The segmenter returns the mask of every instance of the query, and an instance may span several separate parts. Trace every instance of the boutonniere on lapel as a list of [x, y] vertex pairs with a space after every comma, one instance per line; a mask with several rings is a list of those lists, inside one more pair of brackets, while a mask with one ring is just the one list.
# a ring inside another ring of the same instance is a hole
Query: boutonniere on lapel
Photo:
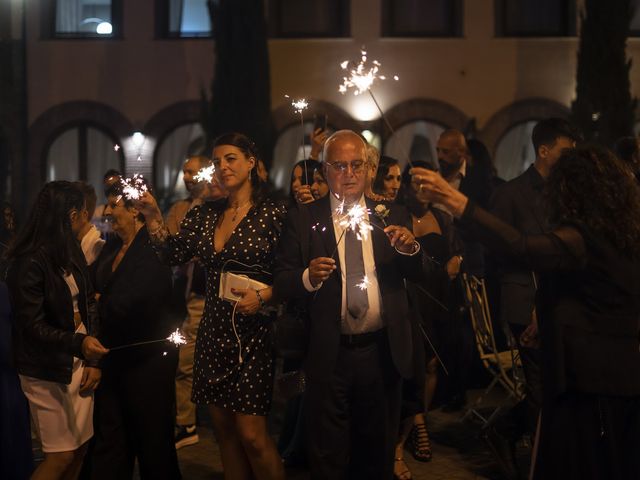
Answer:
[[374, 211], [374, 215], [380, 219], [383, 223], [385, 227], [387, 226], [386, 219], [389, 215], [390, 213], [390, 209], [385, 205], [383, 204], [379, 204], [375, 206]]

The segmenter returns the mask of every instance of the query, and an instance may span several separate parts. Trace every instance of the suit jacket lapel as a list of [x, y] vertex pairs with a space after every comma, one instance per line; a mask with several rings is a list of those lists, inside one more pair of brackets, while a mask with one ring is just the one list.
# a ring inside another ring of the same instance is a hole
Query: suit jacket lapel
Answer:
[[[312, 228], [314, 231], [313, 235], [319, 234], [325, 250], [325, 256], [329, 257], [336, 249], [336, 239], [333, 224], [333, 220], [330, 202], [328, 195], [317, 201], [311, 204], [310, 209]], [[333, 257], [338, 261], [337, 253]], [[339, 269], [339, 261], [338, 264]]]
[[[369, 212], [369, 222], [373, 225], [373, 230], [370, 232], [372, 239], [374, 258], [375, 262], [380, 261], [384, 258], [384, 251], [388, 241], [387, 237], [383, 230], [386, 227], [379, 217], [375, 213], [375, 202], [368, 198], [364, 199]], [[389, 208], [391, 206], [384, 204]]]

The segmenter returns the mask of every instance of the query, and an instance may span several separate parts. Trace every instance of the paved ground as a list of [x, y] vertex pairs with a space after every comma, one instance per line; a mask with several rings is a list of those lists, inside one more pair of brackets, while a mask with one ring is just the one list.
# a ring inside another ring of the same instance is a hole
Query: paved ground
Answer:
[[[506, 479], [487, 442], [479, 436], [480, 428], [478, 423], [461, 420], [462, 412], [454, 413], [445, 413], [440, 410], [435, 410], [429, 414], [427, 421], [433, 447], [433, 460], [428, 463], [421, 463], [414, 460], [409, 452], [405, 452], [405, 459], [413, 475], [413, 479], [420, 480], [502, 480]], [[223, 478], [222, 467], [219, 450], [210, 427], [203, 425], [198, 427], [200, 439], [198, 444], [182, 448], [178, 453], [181, 472], [185, 480], [211, 480]], [[276, 398], [274, 402], [273, 415], [269, 421], [276, 436], [282, 419], [283, 403]], [[521, 479], [526, 477], [529, 450], [522, 446], [517, 451], [518, 466], [521, 473]], [[288, 480], [305, 480], [309, 478], [309, 472], [301, 469], [291, 469], [286, 472]], [[35, 448], [36, 459], [42, 459], [36, 445]], [[469, 397], [472, 402], [478, 392], [471, 392]], [[500, 394], [487, 404], [501, 400]], [[202, 412], [201, 417], [206, 417], [206, 413]], [[205, 425], [208, 419], [203, 418]]]
[[[414, 460], [409, 452], [405, 452], [405, 458], [415, 480], [479, 480], [490, 479], [501, 480], [505, 478], [487, 443], [479, 437], [479, 425], [473, 422], [461, 422], [461, 413], [447, 413], [437, 410], [428, 415], [428, 424], [433, 445], [433, 460], [428, 463], [421, 463]], [[199, 444], [183, 448], [179, 452], [180, 465], [184, 480], [223, 479], [219, 450], [209, 427], [200, 427], [199, 432], [201, 440]], [[287, 470], [287, 478], [291, 480], [306, 480], [309, 476], [307, 470]], [[518, 451], [518, 462], [521, 470], [526, 472], [527, 451], [521, 447]], [[276, 405], [276, 419], [272, 422], [277, 430], [277, 402]]]

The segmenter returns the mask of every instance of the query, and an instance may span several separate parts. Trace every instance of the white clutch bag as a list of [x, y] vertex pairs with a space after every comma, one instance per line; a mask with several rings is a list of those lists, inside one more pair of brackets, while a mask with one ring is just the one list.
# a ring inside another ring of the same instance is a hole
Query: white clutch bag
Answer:
[[252, 279], [245, 275], [232, 273], [233, 272], [222, 272], [220, 277], [219, 292], [219, 297], [225, 300], [233, 302], [239, 301], [241, 297], [233, 293], [231, 289], [250, 289], [259, 290], [270, 287], [266, 284]]

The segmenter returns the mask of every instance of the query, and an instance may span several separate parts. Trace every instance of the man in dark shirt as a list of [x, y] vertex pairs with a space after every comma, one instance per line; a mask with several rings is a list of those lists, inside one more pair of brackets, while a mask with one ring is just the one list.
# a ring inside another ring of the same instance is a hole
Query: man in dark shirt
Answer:
[[[566, 120], [555, 118], [550, 118], [541, 121], [535, 126], [531, 136], [537, 159], [524, 173], [499, 187], [495, 191], [490, 203], [491, 212], [525, 234], [541, 234], [550, 231], [543, 201], [543, 191], [546, 178], [564, 150], [574, 146], [578, 135]], [[501, 285], [500, 304], [500, 316], [503, 325], [508, 326], [513, 335], [520, 354], [527, 385], [526, 393], [527, 401], [527, 423], [529, 432], [533, 434], [541, 399], [541, 388], [539, 354], [535, 346], [537, 334], [537, 323], [535, 319], [535, 298], [537, 287], [536, 273], [523, 267], [518, 258], [501, 257], [498, 265]]]

